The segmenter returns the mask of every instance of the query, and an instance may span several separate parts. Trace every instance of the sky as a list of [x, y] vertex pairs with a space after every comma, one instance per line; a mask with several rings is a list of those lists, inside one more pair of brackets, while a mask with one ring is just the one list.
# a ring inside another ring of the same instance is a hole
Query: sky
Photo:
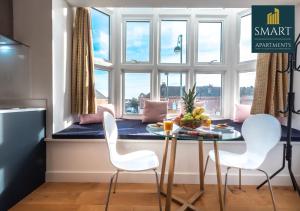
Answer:
[[[180, 53], [174, 53], [174, 49], [177, 45], [179, 35], [182, 35], [182, 53], [183, 63], [186, 63], [186, 41], [187, 43], [186, 32], [187, 22], [179, 20], [175, 21], [161, 20], [160, 59], [161, 63], [180, 63]], [[126, 61], [131, 62], [135, 60], [141, 62], [149, 62], [150, 34], [150, 21], [127, 21], [126, 26]], [[198, 22], [198, 62], [209, 62], [213, 60], [220, 61], [221, 31], [222, 26], [220, 22], [208, 23]], [[97, 11], [92, 10], [92, 27], [94, 54], [96, 58], [103, 58], [109, 61], [109, 16]], [[141, 93], [150, 93], [150, 73], [127, 73], [125, 77], [125, 99], [136, 97]], [[241, 25], [240, 56], [241, 62], [247, 58], [256, 59], [256, 54], [251, 54], [251, 14], [242, 18]], [[108, 73], [104, 71], [96, 71], [95, 77], [96, 87], [103, 95], [108, 95]], [[197, 84], [205, 85], [221, 86], [221, 76], [213, 74], [202, 74], [196, 77]], [[245, 86], [249, 86], [253, 85], [255, 74], [242, 74], [239, 78], [239, 83]], [[169, 75], [169, 86], [179, 85], [179, 75]], [[164, 81], [166, 77], [162, 76], [160, 81]]]
[[246, 15], [248, 16], [244, 16], [241, 20], [241, 30], [240, 49], [240, 61], [246, 61], [250, 59], [251, 60], [257, 59], [256, 58], [256, 53], [251, 53], [251, 15]]

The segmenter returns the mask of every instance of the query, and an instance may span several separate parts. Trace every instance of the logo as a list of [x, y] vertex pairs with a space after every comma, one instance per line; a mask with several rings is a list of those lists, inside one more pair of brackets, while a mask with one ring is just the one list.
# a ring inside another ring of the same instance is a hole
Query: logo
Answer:
[[285, 5], [267, 6], [252, 6], [252, 53], [259, 53], [292, 52], [294, 51], [295, 11], [295, 6]]
[[280, 24], [280, 13], [279, 9], [275, 8], [274, 7], [274, 12], [271, 12], [267, 14], [267, 24], [270, 25], [275, 24], [273, 25], [277, 24]]

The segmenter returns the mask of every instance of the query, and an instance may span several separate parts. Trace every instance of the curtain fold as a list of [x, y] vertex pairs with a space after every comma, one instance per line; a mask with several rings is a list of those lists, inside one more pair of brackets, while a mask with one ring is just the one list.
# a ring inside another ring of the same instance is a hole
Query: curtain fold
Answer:
[[95, 104], [94, 73], [93, 48], [92, 44], [91, 19], [90, 14], [88, 9], [84, 8], [77, 8], [76, 13], [74, 26], [73, 30], [72, 51], [72, 56], [71, 97], [71, 110], [73, 114], [84, 114], [95, 113], [96, 108]]
[[277, 71], [283, 71], [287, 68], [288, 60], [288, 55], [285, 53], [264, 53], [262, 54], [258, 54], [257, 62], [256, 77], [254, 93], [254, 97], [251, 110], [251, 114], [256, 114], [263, 113], [270, 114], [276, 117], [283, 117], [286, 116], [278, 111], [284, 111], [287, 100], [287, 96], [288, 80], [287, 73], [280, 73]]

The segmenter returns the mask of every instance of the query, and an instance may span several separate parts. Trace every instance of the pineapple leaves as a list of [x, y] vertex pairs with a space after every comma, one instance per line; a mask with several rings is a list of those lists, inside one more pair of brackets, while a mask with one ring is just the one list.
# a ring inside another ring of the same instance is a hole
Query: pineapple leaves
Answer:
[[196, 84], [194, 84], [194, 85], [191, 90], [190, 88], [187, 93], [184, 89], [183, 91], [183, 95], [182, 99], [184, 102], [186, 112], [191, 113], [193, 111], [194, 107], [194, 102], [197, 95], [196, 92]]

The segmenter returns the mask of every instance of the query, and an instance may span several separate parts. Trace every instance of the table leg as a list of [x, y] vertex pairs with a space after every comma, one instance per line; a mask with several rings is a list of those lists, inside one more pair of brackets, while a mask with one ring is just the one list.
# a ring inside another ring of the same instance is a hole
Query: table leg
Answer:
[[219, 200], [220, 207], [220, 211], [223, 211], [224, 210], [224, 206], [222, 194], [222, 181], [221, 174], [220, 163], [219, 156], [218, 145], [217, 141], [214, 141], [214, 145], [215, 161], [217, 177], [218, 196]]
[[167, 136], [165, 139], [164, 148], [163, 155], [162, 166], [161, 170], [160, 183], [160, 191], [163, 191], [164, 180], [166, 165], [166, 163], [168, 151], [169, 138]]
[[199, 141], [198, 144], [199, 142], [199, 172], [200, 186], [200, 190], [203, 191], [204, 191], [204, 171], [203, 166], [204, 156], [203, 141]]
[[176, 151], [177, 139], [178, 138], [174, 137], [172, 139], [171, 145], [170, 162], [169, 167], [168, 180], [167, 191], [166, 204], [165, 211], [170, 211], [171, 209], [172, 195], [172, 191], [174, 175], [175, 160], [176, 156]]

